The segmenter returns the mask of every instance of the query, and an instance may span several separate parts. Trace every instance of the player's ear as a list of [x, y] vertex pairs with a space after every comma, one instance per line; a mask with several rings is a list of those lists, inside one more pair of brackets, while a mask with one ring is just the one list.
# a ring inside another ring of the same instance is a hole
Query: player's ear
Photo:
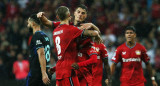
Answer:
[[136, 39], [136, 33], [133, 34], [135, 34], [134, 36]]

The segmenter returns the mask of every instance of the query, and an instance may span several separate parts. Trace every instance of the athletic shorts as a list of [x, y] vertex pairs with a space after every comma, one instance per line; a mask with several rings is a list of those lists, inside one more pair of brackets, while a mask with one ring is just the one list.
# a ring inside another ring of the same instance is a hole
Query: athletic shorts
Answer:
[[142, 83], [135, 85], [130, 85], [127, 83], [121, 83], [121, 85], [119, 86], [145, 86], [144, 83]]
[[70, 77], [62, 79], [56, 80], [56, 86], [80, 86], [79, 81], [77, 76], [74, 76]]

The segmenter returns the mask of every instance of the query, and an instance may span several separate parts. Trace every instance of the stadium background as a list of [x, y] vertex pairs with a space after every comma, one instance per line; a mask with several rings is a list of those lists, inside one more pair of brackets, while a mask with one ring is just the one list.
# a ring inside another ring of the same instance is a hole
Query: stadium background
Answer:
[[[28, 60], [28, 41], [31, 35], [27, 30], [27, 19], [31, 14], [36, 13], [41, 11], [45, 12], [48, 19], [52, 20], [56, 20], [55, 13], [56, 8], [62, 5], [69, 7], [72, 14], [73, 14], [75, 7], [81, 3], [87, 6], [89, 11], [87, 21], [92, 22], [100, 28], [104, 42], [108, 49], [109, 59], [112, 57], [115, 50], [118, 45], [122, 44], [125, 40], [123, 33], [124, 28], [129, 25], [134, 25], [137, 30], [137, 41], [144, 45], [148, 51], [147, 53], [151, 59], [151, 63], [153, 68], [156, 75], [156, 80], [159, 80], [159, 86], [160, 86], [160, 1], [158, 0], [0, 0], [0, 86], [18, 86], [19, 83], [22, 84], [24, 83], [24, 80], [17, 80], [12, 72], [13, 68], [13, 64], [17, 59], [18, 56], [24, 58], [24, 60]], [[119, 83], [120, 69], [120, 65], [119, 65], [115, 74], [113, 78], [113, 86], [119, 86], [120, 82]], [[52, 54], [51, 59], [50, 66], [55, 66], [56, 56], [54, 53], [53, 41], [51, 41], [52, 48], [51, 50]], [[148, 81], [146, 86], [152, 86], [148, 73], [146, 73], [145, 66], [143, 65], [144, 70], [144, 74]], [[52, 40], [52, 29], [43, 29], [48, 27], [42, 27], [44, 32], [46, 32]], [[54, 74], [52, 80], [55, 84], [55, 76]], [[19, 85], [22, 86], [24, 85]]]

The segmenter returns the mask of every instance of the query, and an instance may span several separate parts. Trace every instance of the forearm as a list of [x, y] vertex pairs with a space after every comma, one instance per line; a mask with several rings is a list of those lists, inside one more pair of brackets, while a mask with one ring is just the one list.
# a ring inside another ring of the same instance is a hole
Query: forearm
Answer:
[[154, 76], [151, 65], [148, 61], [146, 64], [146, 66], [147, 70], [150, 76], [150, 77], [154, 77]]
[[115, 63], [112, 63], [111, 68], [111, 75], [112, 77], [115, 71], [116, 65]]
[[79, 62], [78, 65], [79, 67], [91, 65], [89, 64], [93, 64], [97, 62], [97, 55], [92, 55], [91, 54], [90, 59], [86, 60], [87, 61]]
[[106, 71], [107, 78], [110, 79], [111, 79], [111, 72], [108, 62], [108, 58], [106, 62], [104, 62], [104, 67]]
[[52, 21], [48, 20], [45, 16], [42, 16], [40, 19], [43, 25], [44, 25], [48, 27], [52, 27]]
[[45, 56], [46, 55], [43, 54], [39, 55], [39, 60], [41, 68], [41, 70], [42, 74], [46, 72], [46, 63]]

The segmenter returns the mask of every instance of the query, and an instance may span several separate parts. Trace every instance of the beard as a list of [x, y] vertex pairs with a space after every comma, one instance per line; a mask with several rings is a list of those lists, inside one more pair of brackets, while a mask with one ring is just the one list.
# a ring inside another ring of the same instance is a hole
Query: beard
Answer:
[[31, 27], [29, 27], [29, 32], [32, 33], [33, 33], [33, 28]]

